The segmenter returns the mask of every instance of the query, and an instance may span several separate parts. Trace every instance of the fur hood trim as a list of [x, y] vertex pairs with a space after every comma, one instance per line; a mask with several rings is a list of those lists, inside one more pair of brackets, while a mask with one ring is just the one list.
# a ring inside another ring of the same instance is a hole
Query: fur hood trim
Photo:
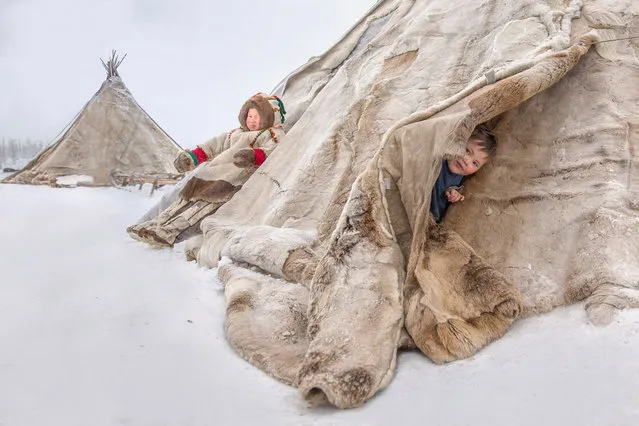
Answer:
[[248, 131], [246, 124], [246, 119], [249, 109], [254, 108], [257, 110], [260, 116], [260, 129], [265, 129], [282, 124], [286, 113], [283, 103], [276, 96], [269, 96], [259, 92], [251, 97], [244, 103], [239, 112], [238, 119], [242, 130]]

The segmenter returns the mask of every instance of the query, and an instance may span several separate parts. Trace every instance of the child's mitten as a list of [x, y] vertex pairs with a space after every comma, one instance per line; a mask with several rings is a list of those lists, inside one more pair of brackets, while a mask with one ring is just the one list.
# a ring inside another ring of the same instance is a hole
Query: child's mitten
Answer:
[[179, 154], [174, 161], [174, 165], [178, 172], [183, 173], [187, 172], [194, 169], [199, 164], [208, 160], [208, 156], [206, 154], [203, 149], [199, 147], [192, 151], [186, 150]]
[[249, 167], [256, 164], [256, 150], [250, 148], [246, 148], [238, 151], [233, 155], [233, 162], [235, 166], [243, 168]]

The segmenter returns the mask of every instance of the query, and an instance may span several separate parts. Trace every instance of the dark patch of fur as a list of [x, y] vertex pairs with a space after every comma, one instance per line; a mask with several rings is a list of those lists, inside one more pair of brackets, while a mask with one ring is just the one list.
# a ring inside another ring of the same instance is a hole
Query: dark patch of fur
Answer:
[[432, 250], [443, 247], [447, 242], [450, 238], [450, 234], [448, 230], [443, 226], [439, 224], [433, 222], [429, 224], [428, 231], [428, 237], [425, 242], [426, 248], [428, 250]]
[[329, 353], [317, 352], [308, 352], [303, 365], [299, 372], [299, 378], [310, 375], [316, 374], [328, 365], [332, 364], [336, 359], [337, 355], [333, 352]]
[[235, 186], [225, 181], [221, 180], [208, 181], [194, 177], [188, 181], [180, 193], [180, 198], [189, 201], [225, 202], [229, 200], [242, 186]]
[[431, 218], [427, 229], [428, 237], [424, 241], [422, 245], [422, 261], [423, 269], [430, 270], [430, 256], [434, 251], [442, 248], [450, 238], [450, 233], [441, 225], [436, 223]]
[[317, 324], [311, 324], [308, 328], [308, 335], [310, 340], [311, 340], [319, 333], [320, 329], [319, 325]]
[[469, 261], [463, 268], [463, 276], [459, 283], [459, 290], [466, 300], [470, 300], [477, 306], [481, 306], [485, 309], [493, 313], [498, 314], [504, 317], [513, 319], [519, 316], [522, 308], [512, 285], [506, 279], [506, 278], [475, 253], [471, 253]]
[[364, 180], [359, 182], [360, 187], [359, 190], [360, 194], [348, 199], [347, 206], [349, 212], [345, 226], [340, 234], [332, 243], [329, 251], [336, 262], [342, 263], [356, 245], [367, 242], [372, 244], [377, 247], [383, 247], [388, 243], [387, 239], [379, 228], [374, 212], [374, 203], [370, 198], [366, 190]]
[[337, 378], [340, 394], [347, 397], [351, 404], [356, 405], [363, 403], [370, 394], [374, 386], [374, 380], [371, 373], [361, 367], [357, 367], [341, 374]]
[[247, 293], [240, 293], [233, 297], [229, 302], [226, 309], [228, 313], [235, 312], [242, 312], [246, 310], [254, 310], [254, 302], [251, 294]]
[[463, 281], [465, 284], [464, 289], [466, 294], [479, 293], [486, 287], [491, 286], [491, 283], [495, 281], [495, 276], [494, 269], [489, 266], [473, 253], [470, 255], [470, 260], [464, 267], [464, 274]]
[[315, 270], [317, 266], [318, 259], [314, 252], [307, 247], [303, 247], [291, 251], [282, 268], [283, 274], [286, 279], [293, 282], [298, 282], [308, 286], [312, 279]]

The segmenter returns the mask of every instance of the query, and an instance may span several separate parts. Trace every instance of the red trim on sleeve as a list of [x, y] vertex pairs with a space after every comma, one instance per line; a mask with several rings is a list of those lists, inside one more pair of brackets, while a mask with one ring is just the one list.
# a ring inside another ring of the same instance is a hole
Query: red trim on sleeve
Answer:
[[255, 160], [254, 164], [257, 166], [260, 166], [266, 159], [266, 155], [263, 150], [254, 148], [255, 156]]
[[199, 147], [191, 151], [195, 154], [199, 165], [200, 164], [208, 160], [208, 156], [207, 155], [202, 148]]

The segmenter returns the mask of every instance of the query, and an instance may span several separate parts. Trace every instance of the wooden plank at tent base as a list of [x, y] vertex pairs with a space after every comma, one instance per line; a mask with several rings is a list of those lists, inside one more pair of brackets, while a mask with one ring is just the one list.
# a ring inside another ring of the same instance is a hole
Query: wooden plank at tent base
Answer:
[[13, 174], [0, 181], [1, 183], [14, 184], [21, 184], [42, 185], [59, 188], [88, 187], [106, 187], [110, 186], [121, 187], [132, 185], [139, 185], [140, 190], [146, 182], [152, 184], [151, 195], [158, 188], [167, 185], [173, 185], [178, 183], [184, 176], [184, 174], [158, 173], [156, 174], [129, 173], [115, 172], [110, 173], [110, 183], [97, 184], [92, 182], [80, 180], [72, 183], [67, 183], [58, 180], [66, 175], [57, 175], [45, 172], [37, 171], [26, 171]]
[[111, 172], [111, 179], [114, 186], [122, 187], [132, 185], [139, 185], [140, 190], [146, 182], [152, 184], [151, 195], [156, 189], [166, 185], [173, 185], [179, 182], [184, 176], [184, 174], [171, 174], [167, 173], [155, 174], [139, 174], [137, 173], [129, 174], [118, 172]]

